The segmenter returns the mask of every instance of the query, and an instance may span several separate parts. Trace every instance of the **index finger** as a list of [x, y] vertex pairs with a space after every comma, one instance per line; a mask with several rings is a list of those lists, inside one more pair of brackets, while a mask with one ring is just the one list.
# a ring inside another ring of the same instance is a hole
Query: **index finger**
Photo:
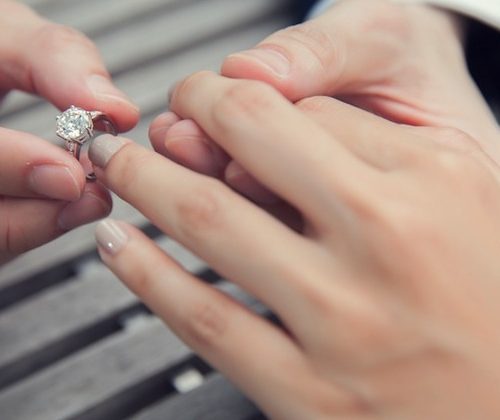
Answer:
[[264, 185], [309, 216], [318, 217], [322, 208], [327, 210], [325, 216], [331, 219], [331, 193], [347, 191], [351, 194], [361, 193], [360, 187], [377, 173], [353, 154], [325, 130], [297, 109], [277, 91], [260, 82], [235, 80], [222, 77], [210, 72], [200, 72], [180, 83], [174, 93], [171, 109], [182, 117], [194, 119], [209, 136]]
[[[195, 253], [223, 276], [236, 282], [277, 312], [282, 319], [290, 319], [301, 308], [310, 304], [304, 300], [301, 290], [311, 277], [306, 274], [310, 267], [289, 264], [307, 255], [313, 261], [317, 261], [317, 266], [330, 265], [331, 261], [323, 256], [314, 242], [295, 233], [264, 211], [232, 191], [219, 181], [193, 172], [124, 138], [105, 135], [95, 138], [90, 148], [90, 157], [95, 166], [97, 178], [107, 187], [135, 207], [163, 231]], [[318, 289], [331, 287], [329, 279], [322, 281], [316, 278], [314, 283]]]

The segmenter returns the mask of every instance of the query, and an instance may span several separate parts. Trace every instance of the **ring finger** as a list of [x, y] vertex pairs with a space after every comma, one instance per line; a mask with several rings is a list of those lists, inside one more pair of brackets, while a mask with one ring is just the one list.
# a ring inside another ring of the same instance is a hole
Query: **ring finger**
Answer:
[[[315, 290], [331, 290], [331, 279], [323, 279], [308, 272], [313, 267], [328, 267], [329, 273], [333, 262], [322, 254], [314, 242], [292, 231], [267, 213], [230, 190], [220, 182], [188, 170], [125, 139], [111, 136], [101, 136], [94, 140], [90, 150], [90, 156], [95, 165], [98, 178], [109, 188], [138, 209], [156, 225], [198, 255], [223, 276], [237, 283], [272, 309], [285, 321], [295, 326], [302, 323], [300, 311], [313, 311], [315, 303], [304, 300], [303, 289], [310, 287], [314, 277]], [[311, 266], [292, 263], [306, 257], [311, 262]]]
[[[272, 412], [279, 408], [283, 412], [281, 393], [287, 392], [291, 395], [298, 394], [301, 381], [292, 381], [282, 372], [292, 372], [299, 377], [310, 374], [305, 357], [289, 336], [224, 293], [200, 281], [181, 267], [138, 230], [130, 226], [107, 219], [98, 226], [96, 235], [101, 255], [104, 261], [120, 279], [169, 325], [178, 336], [212, 365], [231, 379], [248, 395], [267, 411]], [[262, 387], [263, 381], [268, 386]]]

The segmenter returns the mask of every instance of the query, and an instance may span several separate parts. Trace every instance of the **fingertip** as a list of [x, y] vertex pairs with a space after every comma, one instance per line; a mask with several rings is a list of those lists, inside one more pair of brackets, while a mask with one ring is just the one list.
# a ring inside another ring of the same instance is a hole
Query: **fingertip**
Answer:
[[178, 117], [175, 113], [171, 112], [166, 112], [157, 116], [153, 121], [150, 126], [149, 131], [149, 137], [153, 147], [155, 151], [163, 155], [167, 156], [167, 151], [165, 147], [165, 138], [167, 133], [171, 126], [180, 121], [180, 117]]
[[87, 87], [95, 99], [95, 108], [108, 114], [116, 123], [119, 132], [124, 132], [129, 130], [136, 125], [140, 117], [140, 110], [124, 92], [115, 86], [109, 77], [98, 74], [94, 74], [87, 77]]
[[217, 176], [220, 171], [217, 165], [217, 161], [213, 153], [209, 143], [210, 141], [206, 135], [196, 123], [192, 120], [181, 120], [170, 127], [164, 139], [164, 146], [168, 155], [177, 162], [188, 168], [200, 173], [211, 176]]
[[241, 79], [259, 80], [273, 85], [280, 84], [284, 78], [278, 77], [266, 66], [258, 60], [242, 52], [232, 54], [226, 57], [221, 67], [221, 75], [227, 77]]
[[221, 68], [221, 74], [224, 76], [237, 79], [245, 79], [261, 81], [272, 86], [291, 100], [295, 100], [298, 95], [294, 92], [293, 75], [293, 70], [292, 65], [284, 55], [272, 49], [256, 48], [254, 49], [236, 53], [229, 55], [224, 61]]
[[252, 49], [239, 52], [229, 55], [223, 63], [223, 69], [226, 65], [230, 69], [236, 65], [241, 70], [256, 70], [258, 69], [274, 77], [274, 78], [283, 79], [289, 76], [292, 67], [290, 60], [285, 53], [277, 48], [273, 48], [263, 45]]
[[87, 184], [83, 194], [79, 200], [69, 204], [60, 211], [57, 223], [60, 231], [68, 231], [77, 227], [100, 219], [107, 216], [111, 212], [112, 206], [111, 197], [103, 187], [96, 184]]

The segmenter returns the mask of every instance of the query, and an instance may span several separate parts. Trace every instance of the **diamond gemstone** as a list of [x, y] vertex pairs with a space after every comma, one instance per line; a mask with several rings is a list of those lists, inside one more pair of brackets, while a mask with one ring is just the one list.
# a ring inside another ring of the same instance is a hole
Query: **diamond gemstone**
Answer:
[[87, 140], [89, 132], [91, 132], [93, 128], [93, 124], [92, 119], [88, 112], [80, 108], [72, 106], [57, 117], [57, 135], [66, 140], [81, 142]]

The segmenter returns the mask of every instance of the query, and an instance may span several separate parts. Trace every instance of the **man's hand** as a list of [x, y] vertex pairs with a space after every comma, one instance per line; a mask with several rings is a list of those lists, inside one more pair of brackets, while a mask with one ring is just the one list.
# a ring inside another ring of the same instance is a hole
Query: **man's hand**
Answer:
[[[272, 85], [293, 102], [316, 95], [333, 96], [398, 123], [418, 126], [449, 127], [460, 130], [475, 139], [483, 150], [496, 162], [500, 162], [500, 137], [497, 123], [470, 77], [464, 59], [460, 22], [457, 16], [442, 10], [422, 5], [403, 5], [381, 0], [345, 0], [337, 3], [322, 15], [310, 21], [280, 31], [267, 38], [253, 49], [230, 55], [222, 65], [222, 74], [232, 78], [260, 80]], [[156, 150], [186, 166], [204, 173], [225, 178], [228, 184], [256, 201], [265, 202], [270, 200], [269, 194], [251, 178], [238, 162], [231, 162], [192, 121], [179, 121], [175, 115], [161, 115], [151, 126], [151, 139]]]

